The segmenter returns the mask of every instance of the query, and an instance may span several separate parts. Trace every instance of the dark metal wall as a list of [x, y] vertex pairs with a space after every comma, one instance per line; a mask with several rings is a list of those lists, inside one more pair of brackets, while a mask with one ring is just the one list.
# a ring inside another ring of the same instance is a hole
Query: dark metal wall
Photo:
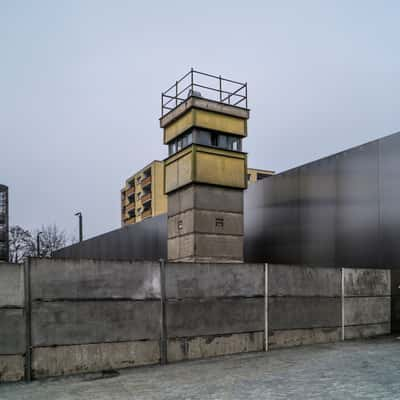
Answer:
[[135, 224], [124, 227], [81, 242], [54, 252], [53, 258], [70, 258], [75, 259], [84, 258], [90, 258], [108, 260], [158, 260], [161, 258], [166, 259], [167, 253], [167, 219], [166, 215], [160, 215]]
[[4, 185], [0, 185], [0, 261], [9, 261], [9, 245], [8, 241], [9, 229], [8, 204], [8, 187]]
[[272, 263], [343, 267], [400, 267], [400, 132], [348, 150], [268, 178], [250, 186], [245, 195], [245, 259], [249, 262], [268, 262]]

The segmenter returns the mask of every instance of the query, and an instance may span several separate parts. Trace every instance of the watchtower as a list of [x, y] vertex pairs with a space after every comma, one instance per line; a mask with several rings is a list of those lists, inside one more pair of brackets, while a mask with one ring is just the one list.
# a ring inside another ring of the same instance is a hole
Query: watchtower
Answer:
[[164, 144], [168, 145], [169, 156], [164, 163], [164, 189], [168, 197], [168, 257], [169, 261], [194, 262], [243, 262], [243, 191], [247, 186], [247, 154], [242, 151], [242, 141], [247, 135], [247, 121], [249, 117], [249, 110], [247, 106], [247, 84], [204, 73], [192, 69], [161, 95], [161, 112], [160, 125], [163, 130]]

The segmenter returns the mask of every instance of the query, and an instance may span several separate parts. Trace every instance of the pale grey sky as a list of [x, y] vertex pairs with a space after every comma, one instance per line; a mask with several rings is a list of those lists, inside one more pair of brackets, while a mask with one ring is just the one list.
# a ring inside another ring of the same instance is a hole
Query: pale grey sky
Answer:
[[244, 144], [250, 166], [280, 171], [344, 149], [400, 130], [400, 50], [400, 3], [396, 1], [341, 0], [333, 1], [267, 1], [204, 0], [200, 2], [179, 1], [67, 0], [1, 0], [0, 6], [0, 182], [10, 187], [10, 222], [33, 230], [43, 224], [56, 223], [70, 233], [77, 234], [77, 220], [73, 213], [80, 209], [84, 214], [86, 238], [120, 226], [120, 188], [128, 176], [152, 160], [165, 158], [166, 152], [158, 122], [160, 110], [160, 93], [193, 66], [200, 70], [248, 82], [251, 113], [248, 138]]

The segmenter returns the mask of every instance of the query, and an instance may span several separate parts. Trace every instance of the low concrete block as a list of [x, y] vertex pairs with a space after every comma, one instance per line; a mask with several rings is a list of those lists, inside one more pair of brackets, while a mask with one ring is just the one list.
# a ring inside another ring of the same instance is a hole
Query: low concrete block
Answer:
[[238, 296], [245, 297], [264, 296], [265, 289], [264, 278], [264, 264], [218, 264], [214, 263], [206, 264], [180, 263], [166, 263], [166, 297], [172, 299], [219, 297], [231, 297]]
[[265, 326], [264, 320], [265, 314], [265, 305], [264, 298], [255, 298], [251, 299], [210, 299], [201, 301], [195, 300], [167, 301], [167, 330], [169, 338], [178, 337], [187, 337], [237, 333], [248, 332], [263, 331]]
[[39, 378], [89, 372], [93, 372], [105, 370], [126, 368], [159, 363], [160, 356], [159, 345], [159, 341], [135, 341], [133, 342], [111, 343], [104, 343], [80, 345], [68, 346], [46, 347], [34, 348], [32, 356], [32, 367], [34, 377]]
[[34, 346], [46, 346], [76, 344], [130, 341], [146, 339], [158, 339], [160, 335], [160, 301], [100, 301], [48, 302], [32, 303], [32, 342]]
[[320, 328], [337, 327], [341, 326], [341, 298], [296, 297], [270, 297], [268, 300], [268, 318], [270, 330], [286, 330], [297, 329]]
[[344, 271], [344, 295], [353, 297], [358, 296], [390, 296], [391, 290], [390, 270], [374, 269], [363, 269], [359, 268], [355, 269], [346, 268]]
[[335, 328], [322, 328], [304, 329], [280, 330], [270, 331], [268, 340], [269, 342], [269, 349], [283, 348], [288, 347], [321, 343], [327, 343], [339, 341], [341, 338], [341, 327]]
[[0, 309], [0, 355], [13, 355], [25, 353], [25, 315], [23, 309]]
[[235, 334], [223, 336], [214, 336], [187, 338], [169, 339], [168, 341], [168, 361], [171, 362], [212, 357], [238, 353], [242, 353], [260, 351], [264, 349], [264, 332], [256, 332], [252, 333]]
[[353, 297], [353, 298], [344, 298], [344, 325], [352, 325], [375, 324], [379, 323], [390, 322], [391, 316], [391, 297]]
[[25, 360], [23, 355], [0, 355], [0, 382], [6, 382], [19, 381], [24, 379], [24, 364]]
[[345, 339], [351, 339], [371, 337], [382, 335], [390, 334], [391, 330], [391, 326], [390, 323], [383, 323], [381, 324], [361, 325], [349, 326], [345, 326], [344, 333]]
[[117, 298], [130, 299], [151, 299], [160, 298], [159, 262], [151, 262], [105, 261], [95, 260], [31, 259], [31, 296], [33, 300], [38, 299], [86, 299]]
[[9, 307], [13, 306], [18, 307], [24, 307], [24, 267], [22, 264], [0, 263], [0, 307]]
[[268, 264], [268, 296], [312, 296], [335, 297], [341, 296], [341, 273], [340, 269], [334, 268], [317, 268], [302, 266]]

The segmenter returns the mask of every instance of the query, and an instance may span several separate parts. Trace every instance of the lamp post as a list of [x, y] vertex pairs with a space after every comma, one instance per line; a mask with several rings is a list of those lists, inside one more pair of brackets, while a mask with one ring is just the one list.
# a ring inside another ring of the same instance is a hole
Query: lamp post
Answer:
[[36, 239], [37, 243], [37, 257], [38, 257], [42, 256], [39, 254], [41, 254], [40, 249], [40, 235], [44, 232], [38, 232], [37, 235]]
[[78, 216], [79, 220], [79, 242], [82, 242], [83, 240], [83, 227], [82, 214], [81, 212], [77, 212], [76, 214], [75, 212], [75, 216]]

